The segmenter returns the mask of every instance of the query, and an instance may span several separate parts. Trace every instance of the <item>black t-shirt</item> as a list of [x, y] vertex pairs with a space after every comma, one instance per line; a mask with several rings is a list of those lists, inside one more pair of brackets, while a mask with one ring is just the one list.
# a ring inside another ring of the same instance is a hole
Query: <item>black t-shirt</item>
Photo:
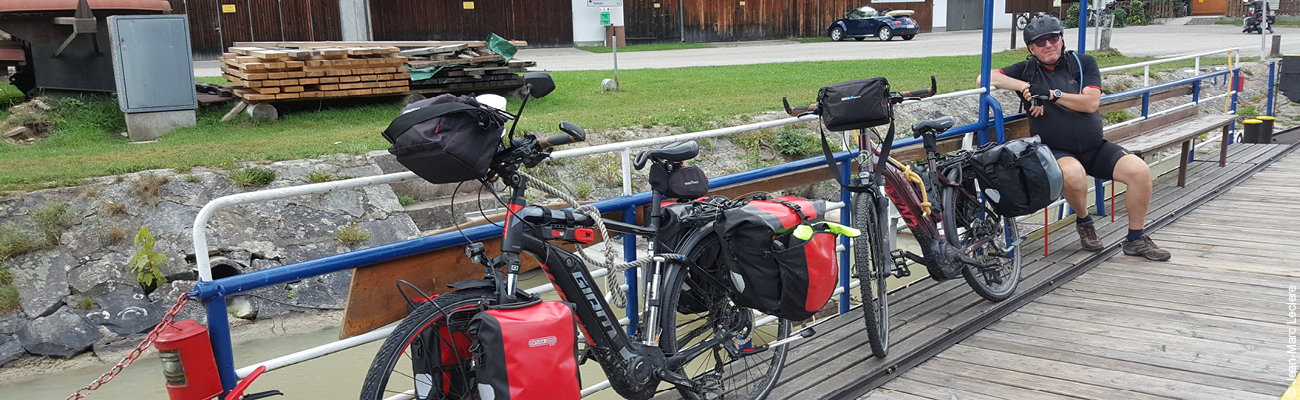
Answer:
[[[1030, 117], [1030, 130], [1032, 134], [1040, 136], [1044, 144], [1050, 148], [1076, 154], [1086, 153], [1097, 149], [1105, 142], [1102, 132], [1102, 119], [1099, 112], [1085, 113], [1075, 111], [1056, 103], [1044, 102], [1044, 112], [1040, 117]], [[1050, 69], [1033, 59], [1023, 61], [1001, 69], [1006, 76], [1029, 82], [1031, 86], [1058, 89], [1066, 93], [1081, 93], [1081, 87], [1100, 87], [1101, 82], [1099, 69], [1094, 58], [1085, 54], [1079, 54], [1077, 64], [1073, 55], [1067, 53], [1062, 55], [1054, 68]], [[1078, 63], [1082, 64], [1082, 85], [1080, 85], [1080, 76]]]

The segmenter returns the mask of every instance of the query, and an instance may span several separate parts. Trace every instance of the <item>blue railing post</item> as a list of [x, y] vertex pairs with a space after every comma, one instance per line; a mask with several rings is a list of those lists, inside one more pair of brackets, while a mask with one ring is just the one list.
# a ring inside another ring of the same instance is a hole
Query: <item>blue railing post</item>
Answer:
[[1098, 216], [1108, 216], [1105, 202], [1106, 199], [1104, 181], [1099, 178], [1094, 178], [1096, 212]]
[[1086, 0], [1081, 0], [1079, 3], [1078, 30], [1078, 46], [1076, 47], [1079, 54], [1086, 54], [1086, 38], [1088, 18], [1088, 5]]
[[1274, 116], [1275, 83], [1275, 75], [1276, 61], [1272, 61], [1269, 65], [1268, 87], [1267, 96], [1267, 115]]
[[214, 357], [223, 390], [222, 397], [237, 385], [238, 379], [233, 358], [233, 347], [231, 340], [225, 295], [219, 295], [206, 303], [207, 324]]
[[[630, 338], [638, 332], [639, 310], [637, 300], [638, 286], [637, 274], [638, 268], [634, 267], [625, 270], [625, 281], [629, 288], [626, 297], [627, 306], [625, 310], [626, 317], [629, 319], [629, 323], [627, 333]], [[625, 261], [630, 262], [636, 260], [637, 252], [637, 236], [633, 234], [623, 234], [623, 241]], [[623, 213], [623, 222], [634, 224], [636, 223], [636, 206], [629, 206]], [[607, 290], [613, 290], [616, 288], [607, 288]]]
[[1201, 88], [1201, 82], [1202, 81], [1198, 80], [1193, 82], [1192, 99], [1192, 103], [1199, 104], [1199, 100]]
[[1150, 95], [1150, 91], [1143, 93], [1143, 99], [1142, 103], [1141, 112], [1143, 119], [1147, 119], [1149, 115]]
[[[850, 259], [851, 239], [845, 236], [841, 236], [840, 241], [845, 251], [839, 255], [840, 271], [839, 279], [843, 290], [839, 298], [839, 314], [846, 314], [850, 308], [850, 302], [851, 268]], [[840, 194], [840, 201], [846, 205], [840, 209], [840, 224], [847, 226], [854, 226], [850, 218], [853, 210], [850, 192], [841, 187]], [[852, 175], [851, 162], [844, 162], [841, 166], [841, 174], [845, 182], [852, 182]], [[870, 285], [871, 281], [862, 281], [861, 285]]]
[[[1229, 84], [1229, 88], [1232, 93], [1230, 101], [1230, 111], [1235, 115], [1237, 110], [1238, 92], [1235, 87], [1239, 81], [1240, 68], [1232, 70], [1231, 79], [1231, 83]], [[1230, 125], [1229, 145], [1235, 143], [1236, 130], [1235, 128], [1236, 124], [1235, 119]]]
[[992, 54], [992, 39], [994, 7], [994, 0], [984, 0], [982, 40], [982, 48], [980, 70], [980, 82], [985, 91], [980, 95], [979, 116], [980, 120], [979, 123], [984, 124], [985, 128], [981, 130], [981, 144], [987, 139], [987, 129], [990, 125], [988, 120], [990, 108], [990, 103], [997, 101], [992, 98], [991, 91], [990, 73]]

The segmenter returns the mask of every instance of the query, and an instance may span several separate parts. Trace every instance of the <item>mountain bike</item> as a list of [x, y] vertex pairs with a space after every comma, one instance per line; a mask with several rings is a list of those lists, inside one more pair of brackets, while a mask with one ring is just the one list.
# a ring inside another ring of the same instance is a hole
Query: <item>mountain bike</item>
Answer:
[[[922, 138], [927, 160], [912, 167], [888, 156], [892, 145], [892, 134], [885, 137], [879, 145], [873, 140], [874, 129], [859, 130], [857, 137], [859, 172], [852, 180], [854, 186], [869, 185], [872, 189], [856, 191], [851, 198], [851, 224], [863, 233], [853, 240], [852, 251], [855, 276], [859, 279], [868, 340], [874, 356], [882, 358], [887, 354], [889, 342], [888, 277], [902, 278], [912, 275], [907, 261], [925, 266], [931, 278], [940, 281], [963, 277], [970, 287], [983, 298], [994, 302], [1008, 299], [1015, 290], [1021, 270], [1020, 238], [1014, 219], [999, 216], [980, 195], [979, 183], [967, 168], [972, 154], [965, 150], [945, 155], [937, 151], [937, 135], [951, 128], [956, 120], [948, 116], [918, 122], [911, 127], [914, 137]], [[891, 247], [887, 211], [891, 201], [922, 250], [922, 255]], [[889, 93], [889, 104], [893, 105], [936, 93], [933, 81], [931, 89]], [[787, 112], [798, 115], [798, 111], [787, 107]]]
[[[775, 385], [785, 359], [788, 343], [809, 335], [791, 337], [791, 321], [771, 318], [759, 319], [755, 312], [731, 303], [728, 288], [715, 279], [717, 243], [707, 212], [736, 206], [725, 201], [698, 202], [697, 219], [704, 222], [672, 246], [654, 242], [662, 200], [660, 192], [653, 192], [648, 227], [599, 218], [599, 212], [589, 214], [527, 205], [526, 192], [529, 187], [547, 189], [545, 184], [519, 171], [521, 166], [533, 168], [548, 157], [550, 146], [585, 140], [585, 131], [571, 123], [560, 123], [561, 134], [540, 140], [532, 135], [513, 140], [495, 155], [488, 178], [500, 181], [508, 188], [507, 215], [499, 257], [489, 258], [482, 243], [468, 244], [465, 255], [484, 267], [484, 279], [450, 284], [454, 291], [436, 296], [422, 296], [410, 304], [412, 310], [379, 349], [362, 386], [361, 399], [379, 399], [394, 395], [424, 399], [479, 399], [472, 376], [476, 367], [466, 349], [473, 340], [466, 324], [489, 306], [531, 301], [536, 298], [517, 287], [523, 252], [535, 258], [563, 299], [573, 303], [582, 338], [581, 361], [596, 360], [609, 378], [609, 384], [621, 397], [647, 400], [660, 391], [661, 381], [688, 399], [764, 399]], [[638, 261], [646, 277], [645, 308], [639, 312], [640, 324], [625, 331], [582, 256], [567, 251], [551, 242], [574, 244], [591, 243], [596, 232], [609, 239], [609, 233], [628, 233], [651, 239], [655, 256]], [[694, 142], [683, 145], [643, 152], [637, 160], [679, 166], [699, 152]], [[423, 350], [435, 346], [456, 356], [432, 361]]]

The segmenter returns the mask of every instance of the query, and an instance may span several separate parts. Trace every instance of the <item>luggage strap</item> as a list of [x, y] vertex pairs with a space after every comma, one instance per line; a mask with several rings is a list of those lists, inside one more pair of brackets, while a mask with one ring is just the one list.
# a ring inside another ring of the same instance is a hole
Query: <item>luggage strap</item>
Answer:
[[[836, 162], [827, 142], [824, 129], [820, 129], [821, 135], [821, 143], [826, 162], [838, 184], [847, 191], [858, 193], [865, 192], [873, 190], [874, 184], [874, 180], [866, 185], [846, 184], [841, 176], [838, 163]], [[895, 134], [895, 125], [893, 119], [891, 118], [888, 130], [885, 139], [882, 143], [882, 150], [876, 167], [872, 176], [879, 177], [884, 168], [890, 152]]]

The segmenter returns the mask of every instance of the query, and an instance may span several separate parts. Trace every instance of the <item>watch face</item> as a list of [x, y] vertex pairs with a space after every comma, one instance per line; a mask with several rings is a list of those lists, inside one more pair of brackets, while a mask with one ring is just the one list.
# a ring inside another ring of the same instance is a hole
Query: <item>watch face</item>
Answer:
[[1061, 90], [1057, 89], [1056, 88], [1053, 92], [1053, 96], [1056, 98], [1060, 98], [1062, 95], [1063, 94]]

